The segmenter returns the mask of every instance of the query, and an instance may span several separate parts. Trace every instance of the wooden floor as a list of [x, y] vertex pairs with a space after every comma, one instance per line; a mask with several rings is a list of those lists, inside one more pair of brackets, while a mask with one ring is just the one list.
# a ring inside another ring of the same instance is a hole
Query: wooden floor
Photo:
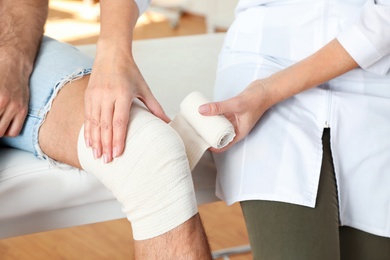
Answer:
[[[47, 232], [0, 240], [0, 260], [49, 260], [64, 259], [74, 260], [125, 259], [132, 259], [132, 244], [131, 227], [127, 219], [118, 220]], [[248, 244], [248, 239], [241, 211], [239, 205], [228, 207], [222, 202], [217, 202], [212, 204], [202, 205], [199, 209], [212, 249], [215, 250]], [[98, 22], [91, 20], [86, 21], [81, 19], [77, 9], [80, 4], [76, 1], [56, 1], [52, 0], [48, 22], [46, 28], [46, 34], [55, 38], [74, 44], [84, 44], [96, 42], [98, 31]], [[205, 33], [206, 29], [203, 17], [187, 14], [183, 15], [177, 28], [172, 28], [167, 20], [156, 14], [147, 14], [142, 17], [135, 31], [134, 39], [143, 39], [159, 37], [166, 37]], [[252, 259], [251, 254], [244, 254], [230, 257], [234, 260], [247, 260]]]
[[[133, 260], [132, 249], [131, 226], [126, 219], [117, 220], [58, 230], [0, 240], [0, 259], [5, 260], [44, 260], [48, 259], [52, 260], [61, 259], [73, 260], [128, 259]], [[227, 207], [222, 202], [218, 202], [200, 206], [200, 213], [213, 251], [225, 248], [244, 245], [248, 243], [245, 227], [240, 209], [238, 205]], [[251, 254], [243, 254], [230, 257], [233, 260], [247, 260], [252, 259]]]

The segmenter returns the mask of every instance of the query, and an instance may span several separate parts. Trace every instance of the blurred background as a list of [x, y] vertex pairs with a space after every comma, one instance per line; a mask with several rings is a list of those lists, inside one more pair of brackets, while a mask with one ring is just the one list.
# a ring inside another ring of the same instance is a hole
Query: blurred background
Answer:
[[[126, 219], [117, 220], [47, 232], [0, 240], [0, 259], [6, 260], [35, 259], [39, 260], [74, 259], [133, 259], [132, 249], [131, 227]], [[134, 40], [223, 32], [227, 30], [234, 17], [234, 8], [239, 0], [152, 0], [152, 5], [139, 19], [135, 29]], [[50, 0], [49, 14], [45, 29], [45, 35], [74, 45], [91, 44], [96, 43], [100, 31], [99, 12], [99, 2], [95, 0]], [[213, 250], [245, 245], [249, 243], [241, 210], [238, 204], [228, 207], [221, 201], [200, 206], [200, 213]], [[229, 257], [233, 260], [247, 260], [252, 259], [251, 253]]]
[[[152, 0], [151, 6], [139, 19], [135, 30], [134, 39], [144, 39], [210, 33], [224, 31], [228, 28], [234, 17], [234, 8], [238, 0]], [[95, 0], [50, 0], [50, 8], [48, 20], [46, 25], [45, 34], [56, 39], [77, 45], [82, 44], [95, 43], [99, 33], [99, 1]]]

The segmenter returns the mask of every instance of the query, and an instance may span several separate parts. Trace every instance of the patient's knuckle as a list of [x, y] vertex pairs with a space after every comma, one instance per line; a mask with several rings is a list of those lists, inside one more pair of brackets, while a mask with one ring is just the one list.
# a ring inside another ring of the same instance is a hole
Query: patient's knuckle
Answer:
[[22, 106], [19, 110], [20, 114], [25, 115], [23, 116], [27, 115], [28, 111], [28, 108], [26, 106]]
[[4, 108], [8, 105], [9, 101], [9, 98], [5, 96], [0, 96], [0, 108]]

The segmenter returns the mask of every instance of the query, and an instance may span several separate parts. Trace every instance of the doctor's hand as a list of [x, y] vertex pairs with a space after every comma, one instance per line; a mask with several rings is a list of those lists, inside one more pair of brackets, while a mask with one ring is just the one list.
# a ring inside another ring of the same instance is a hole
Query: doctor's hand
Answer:
[[246, 89], [236, 96], [221, 102], [213, 102], [205, 104], [199, 107], [198, 112], [205, 116], [223, 115], [231, 122], [234, 127], [236, 135], [232, 142], [227, 146], [221, 149], [210, 148], [212, 152], [220, 153], [227, 150], [236, 143], [245, 138], [264, 113], [270, 106], [268, 101], [269, 95], [267, 89], [269, 88], [268, 80], [263, 79], [261, 80], [256, 80], [246, 87]]
[[226, 116], [232, 123], [236, 131], [236, 136], [232, 143], [220, 150], [212, 149], [215, 152], [223, 152], [244, 138], [251, 130], [266, 110], [272, 106], [297, 94], [312, 88], [337, 77], [359, 66], [357, 63], [335, 38], [315, 53], [291, 66], [277, 72], [264, 79], [256, 80], [237, 96], [225, 101], [211, 103], [200, 106], [199, 111], [203, 115], [208, 116], [222, 114]]
[[126, 55], [125, 53], [118, 50], [108, 50], [97, 54], [88, 86], [85, 93], [85, 111], [84, 134], [86, 145], [88, 147], [92, 147], [95, 159], [103, 157], [104, 163], [112, 162], [113, 158], [120, 156], [123, 153], [129, 120], [131, 104], [135, 98], [140, 99], [152, 113], [166, 122], [171, 121], [164, 112], [161, 106], [153, 95], [130, 54]]
[[13, 137], [17, 136], [20, 132], [22, 128], [28, 111], [29, 93], [29, 89], [28, 85], [30, 73], [32, 69], [31, 66], [24, 62], [25, 59], [17, 54], [13, 55], [12, 49], [8, 50], [0, 49], [0, 138], [4, 136]]

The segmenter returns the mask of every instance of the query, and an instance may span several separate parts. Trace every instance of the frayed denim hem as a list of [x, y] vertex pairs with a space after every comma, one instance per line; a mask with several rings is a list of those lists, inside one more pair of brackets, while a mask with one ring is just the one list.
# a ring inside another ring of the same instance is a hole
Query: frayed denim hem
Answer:
[[65, 85], [74, 81], [80, 79], [85, 76], [90, 74], [92, 69], [88, 68], [86, 69], [81, 69], [77, 71], [62, 79], [62, 80], [55, 84], [52, 95], [50, 97], [47, 103], [39, 112], [40, 115], [42, 113], [41, 119], [36, 121], [34, 128], [33, 142], [35, 143], [35, 151], [34, 153], [37, 158], [48, 161], [51, 165], [63, 169], [68, 169], [73, 167], [63, 163], [54, 160], [44, 153], [41, 148], [39, 144], [39, 130], [42, 125], [45, 121], [47, 115], [51, 108], [53, 102], [59, 92]]

